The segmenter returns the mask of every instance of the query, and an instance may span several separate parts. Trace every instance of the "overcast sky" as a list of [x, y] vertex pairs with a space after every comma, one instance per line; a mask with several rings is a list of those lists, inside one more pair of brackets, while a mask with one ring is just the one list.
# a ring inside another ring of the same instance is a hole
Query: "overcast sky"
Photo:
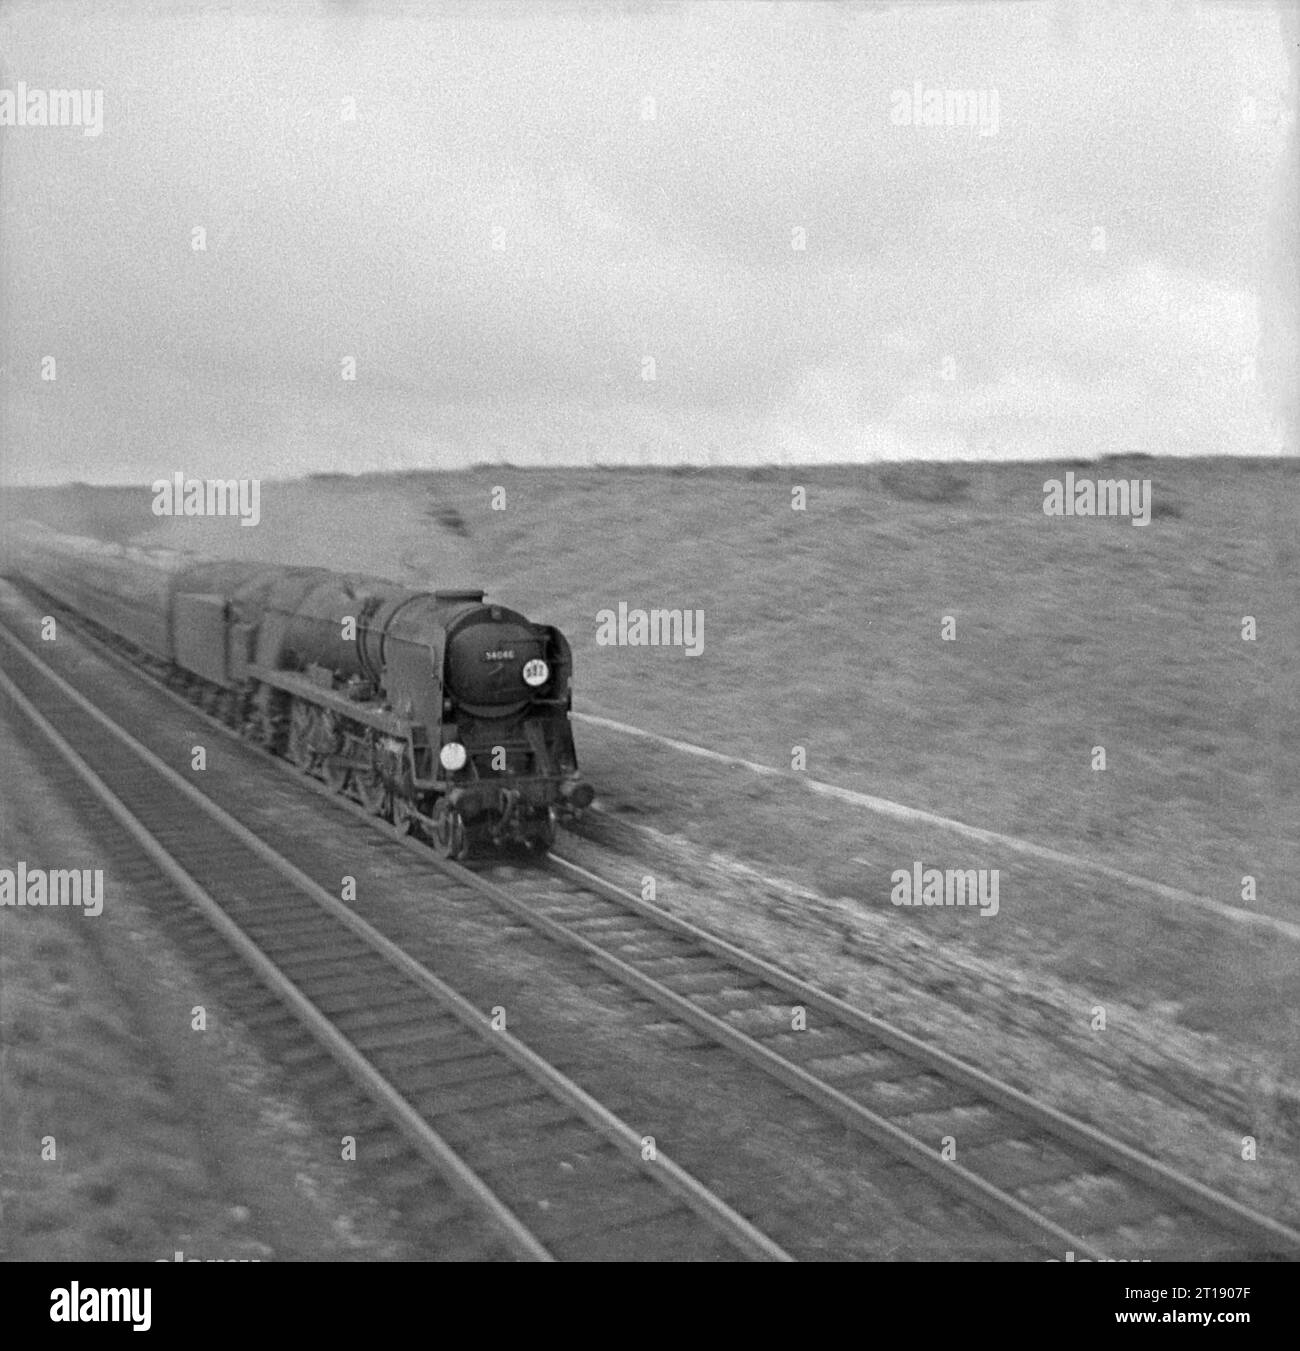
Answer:
[[[1296, 334], [1295, 5], [1046, 3], [988, 5], [382, 4], [88, 5], [44, 1], [0, 10], [0, 88], [102, 90], [102, 129], [26, 125], [0, 128], [6, 400], [1, 470], [8, 481], [139, 481], [174, 472], [228, 476], [479, 462], [798, 461], [921, 457], [1295, 452]], [[918, 81], [923, 89], [978, 91], [985, 125], [899, 125]]]

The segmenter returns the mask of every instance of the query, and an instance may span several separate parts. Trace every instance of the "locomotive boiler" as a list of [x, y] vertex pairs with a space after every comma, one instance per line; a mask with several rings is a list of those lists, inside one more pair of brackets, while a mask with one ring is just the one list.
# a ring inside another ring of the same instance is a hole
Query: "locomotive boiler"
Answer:
[[406, 832], [418, 831], [445, 857], [460, 859], [476, 848], [514, 840], [543, 852], [553, 843], [558, 818], [579, 813], [593, 799], [593, 789], [579, 774], [570, 721], [572, 662], [570, 644], [556, 627], [535, 623], [473, 589], [415, 590], [376, 578], [308, 568], [224, 561], [176, 551], [145, 549], [68, 537], [34, 526], [21, 539], [19, 573], [114, 639], [137, 659], [247, 736]]

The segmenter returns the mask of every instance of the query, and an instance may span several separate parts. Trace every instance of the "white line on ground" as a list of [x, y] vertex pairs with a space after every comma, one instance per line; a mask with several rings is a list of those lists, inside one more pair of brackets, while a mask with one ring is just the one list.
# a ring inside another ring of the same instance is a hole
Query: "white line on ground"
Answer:
[[985, 844], [1000, 846], [1047, 862], [1088, 870], [1137, 889], [1176, 903], [1197, 906], [1235, 923], [1269, 930], [1293, 940], [1300, 940], [1300, 924], [1244, 909], [1132, 874], [1098, 861], [1039, 845], [1019, 838], [984, 829], [906, 805], [716, 751], [601, 716], [574, 711], [573, 719], [659, 744], [700, 758], [747, 769], [763, 776], [784, 779], [818, 795], [833, 798], [892, 819], [940, 827]]

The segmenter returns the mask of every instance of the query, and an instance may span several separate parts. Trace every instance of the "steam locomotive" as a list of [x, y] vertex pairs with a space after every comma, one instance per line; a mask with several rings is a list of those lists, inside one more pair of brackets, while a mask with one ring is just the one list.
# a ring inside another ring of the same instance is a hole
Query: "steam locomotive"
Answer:
[[487, 600], [481, 590], [412, 590], [380, 579], [313, 568], [224, 561], [176, 551], [121, 546], [29, 527], [19, 541], [18, 575], [105, 632], [138, 661], [250, 738], [399, 828], [424, 835], [440, 855], [453, 859], [512, 840], [544, 853], [554, 842], [558, 818], [577, 816], [595, 794], [579, 774], [570, 721], [572, 655], [563, 633]]

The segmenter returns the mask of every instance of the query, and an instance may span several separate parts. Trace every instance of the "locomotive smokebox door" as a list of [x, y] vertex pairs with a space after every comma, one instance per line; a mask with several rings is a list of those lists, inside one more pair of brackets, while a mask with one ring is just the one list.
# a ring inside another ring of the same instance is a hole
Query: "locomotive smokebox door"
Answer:
[[201, 594], [177, 594], [174, 604], [174, 626], [175, 660], [179, 665], [212, 682], [223, 685], [231, 684], [228, 671], [228, 630], [225, 598], [219, 595]]

